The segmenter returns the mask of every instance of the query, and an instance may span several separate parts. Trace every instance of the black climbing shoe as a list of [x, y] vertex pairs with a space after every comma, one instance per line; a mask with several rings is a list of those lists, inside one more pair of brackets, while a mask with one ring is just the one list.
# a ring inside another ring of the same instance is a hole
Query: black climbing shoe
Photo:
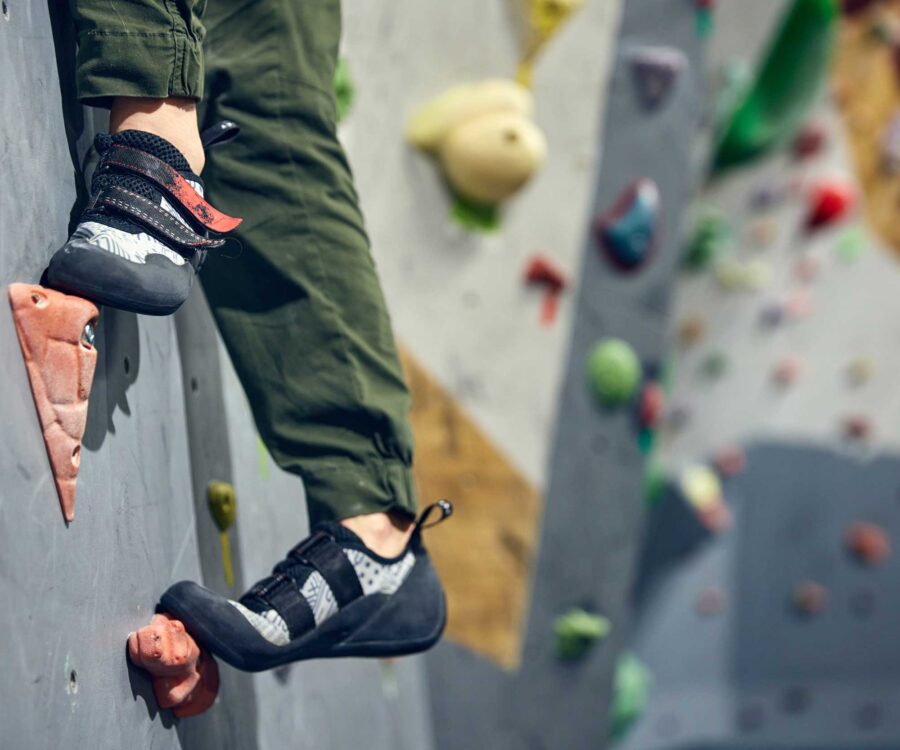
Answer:
[[[45, 279], [49, 286], [106, 305], [143, 314], [164, 315], [173, 313], [187, 299], [195, 277], [209, 250], [220, 246], [225, 242], [212, 236], [233, 230], [242, 220], [224, 215], [204, 200], [202, 180], [192, 172], [184, 156], [166, 140], [144, 131], [130, 130], [113, 135], [98, 133], [94, 144], [100, 159], [92, 178], [90, 200], [69, 240], [51, 259]], [[228, 140], [220, 135], [211, 137], [205, 133], [205, 143]], [[238, 128], [231, 123], [230, 138]]]
[[[438, 641], [447, 622], [444, 591], [421, 541], [421, 530], [445, 519], [453, 510], [446, 500], [429, 506], [421, 515], [407, 549], [396, 558], [386, 559], [371, 551], [354, 533], [336, 522], [320, 523], [309, 537], [300, 543], [273, 570], [272, 575], [256, 583], [239, 601], [230, 600], [193, 582], [183, 581], [172, 586], [161, 596], [161, 609], [182, 621], [195, 640], [236, 668], [247, 671], [262, 671], [296, 661], [315, 658], [352, 657], [393, 657], [425, 651]], [[426, 521], [437, 510], [441, 517], [431, 524]]]

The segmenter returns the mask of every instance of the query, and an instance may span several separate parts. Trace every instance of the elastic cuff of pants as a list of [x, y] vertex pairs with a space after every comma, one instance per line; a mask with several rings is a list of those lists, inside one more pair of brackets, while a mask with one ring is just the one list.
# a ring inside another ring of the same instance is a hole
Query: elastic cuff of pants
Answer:
[[113, 97], [122, 96], [149, 98], [162, 98], [176, 97], [202, 99], [203, 92], [204, 69], [201, 43], [178, 31], [152, 35], [94, 31], [79, 37], [76, 64], [76, 77], [78, 96], [80, 102], [94, 106], [108, 107]]
[[339, 520], [354, 516], [396, 510], [402, 510], [415, 517], [417, 507], [414, 480], [410, 467], [398, 460], [389, 459], [385, 460], [374, 459], [364, 464], [344, 460], [310, 468], [306, 466], [302, 474], [305, 487], [310, 526], [325, 520]]

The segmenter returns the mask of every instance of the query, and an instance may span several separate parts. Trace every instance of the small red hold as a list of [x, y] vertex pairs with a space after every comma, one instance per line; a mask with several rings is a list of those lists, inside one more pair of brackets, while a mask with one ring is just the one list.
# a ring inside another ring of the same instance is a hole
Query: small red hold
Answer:
[[219, 687], [219, 670], [214, 658], [199, 646], [187, 632], [180, 621], [166, 614], [155, 614], [149, 625], [129, 635], [128, 640], [128, 655], [134, 665], [150, 673], [157, 702], [161, 708], [173, 708], [176, 716], [185, 717], [196, 715], [208, 709], [214, 703]]
[[568, 284], [563, 272], [551, 260], [539, 255], [533, 257], [526, 267], [524, 280], [529, 284], [544, 287], [546, 291], [542, 304], [541, 319], [542, 324], [549, 325], [555, 320], [559, 297]]
[[803, 126], [794, 139], [792, 146], [792, 150], [796, 159], [807, 159], [819, 153], [825, 145], [827, 141], [827, 132], [822, 124], [818, 122], [810, 122]]
[[855, 204], [855, 191], [853, 187], [847, 180], [832, 178], [819, 180], [812, 188], [809, 197], [809, 209], [806, 222], [808, 230], [812, 230], [830, 225], [844, 219], [849, 213]]
[[642, 427], [649, 428], [654, 428], [658, 426], [662, 418], [665, 405], [665, 394], [661, 385], [655, 381], [647, 381], [644, 385], [641, 393], [639, 411], [639, 418]]
[[844, 434], [847, 438], [860, 441], [868, 439], [871, 435], [872, 429], [870, 420], [865, 415], [852, 415], [845, 418], [843, 424], [843, 428]]
[[797, 585], [794, 590], [792, 596], [792, 602], [795, 610], [800, 614], [806, 616], [813, 616], [818, 614], [823, 611], [827, 604], [828, 596], [827, 590], [821, 584], [811, 581], [807, 581]]
[[714, 465], [722, 477], [730, 477], [735, 476], [743, 472], [746, 466], [746, 455], [742, 447], [738, 445], [729, 445], [720, 449], [714, 456]]
[[856, 522], [850, 526], [845, 536], [845, 541], [848, 551], [862, 563], [868, 565], [875, 565], [883, 563], [890, 556], [891, 550], [890, 539], [885, 531], [880, 527], [872, 523], [864, 522]]

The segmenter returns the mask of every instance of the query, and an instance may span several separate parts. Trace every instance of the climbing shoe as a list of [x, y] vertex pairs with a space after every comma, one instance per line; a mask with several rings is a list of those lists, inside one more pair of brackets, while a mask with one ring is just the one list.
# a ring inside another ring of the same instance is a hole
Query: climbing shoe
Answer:
[[[300, 660], [341, 657], [393, 657], [424, 651], [438, 642], [447, 621], [444, 591], [421, 540], [422, 530], [446, 519], [453, 510], [449, 502], [441, 501], [428, 507], [420, 516], [407, 548], [395, 558], [384, 558], [368, 548], [357, 535], [337, 522], [322, 522], [275, 567], [271, 575], [257, 583], [236, 602], [186, 580], [170, 587], [162, 596], [160, 609], [180, 620], [199, 643], [235, 667], [247, 671], [262, 671]], [[432, 524], [427, 521], [436, 511], [440, 515]]]
[[[102, 133], [96, 136], [94, 145], [100, 160], [91, 180], [90, 199], [71, 238], [52, 257], [45, 278], [46, 285], [98, 303], [143, 314], [164, 315], [173, 313], [187, 298], [207, 252], [225, 243], [219, 236], [236, 228], [242, 221], [219, 212], [204, 199], [202, 181], [191, 169], [183, 155], [169, 142], [154, 134], [130, 129], [113, 135]], [[204, 144], [223, 141], [222, 128], [217, 126], [218, 139], [204, 132]]]

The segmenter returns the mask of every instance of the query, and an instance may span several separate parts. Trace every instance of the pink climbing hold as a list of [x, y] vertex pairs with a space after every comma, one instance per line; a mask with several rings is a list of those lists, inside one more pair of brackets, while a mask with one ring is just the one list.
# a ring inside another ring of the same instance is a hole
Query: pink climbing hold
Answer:
[[890, 555], [891, 551], [890, 539], [885, 531], [875, 524], [866, 522], [856, 522], [850, 526], [845, 537], [847, 550], [861, 562], [867, 565], [875, 565], [883, 563]]
[[207, 710], [214, 703], [219, 687], [219, 671], [215, 659], [198, 645], [185, 629], [183, 623], [166, 614], [154, 614], [149, 625], [128, 635], [128, 655], [134, 665], [150, 673], [157, 703], [162, 708], [172, 708], [177, 717], [194, 716]]
[[99, 309], [89, 301], [36, 285], [19, 283], [9, 285], [8, 294], [30, 385], [62, 510], [66, 521], [73, 521], [77, 478], [80, 464], [82, 439], [87, 419], [88, 401], [98, 353], [93, 345], [93, 327], [99, 315]]
[[792, 597], [793, 606], [798, 613], [805, 616], [813, 616], [818, 614], [824, 610], [827, 604], [828, 598], [828, 593], [824, 586], [818, 583], [811, 581], [807, 581], [801, 583], [796, 586], [793, 592]]
[[723, 447], [715, 454], [713, 463], [721, 476], [726, 477], [730, 477], [735, 476], [743, 472], [746, 466], [746, 454], [742, 447], [738, 445], [728, 445]]
[[835, 178], [818, 180], [812, 187], [809, 196], [809, 206], [806, 223], [808, 229], [812, 230], [831, 225], [847, 217], [855, 203], [855, 191], [853, 187], [847, 180]]
[[802, 366], [799, 358], [794, 355], [787, 355], [777, 364], [773, 371], [773, 380], [779, 385], [786, 387], [791, 385], [796, 382], [800, 375], [802, 370]]
[[545, 293], [542, 306], [541, 317], [542, 324], [547, 325], [551, 324], [555, 319], [557, 311], [559, 297], [567, 285], [567, 281], [563, 273], [555, 263], [544, 257], [539, 255], [532, 258], [526, 267], [525, 274], [525, 283], [544, 287]]

